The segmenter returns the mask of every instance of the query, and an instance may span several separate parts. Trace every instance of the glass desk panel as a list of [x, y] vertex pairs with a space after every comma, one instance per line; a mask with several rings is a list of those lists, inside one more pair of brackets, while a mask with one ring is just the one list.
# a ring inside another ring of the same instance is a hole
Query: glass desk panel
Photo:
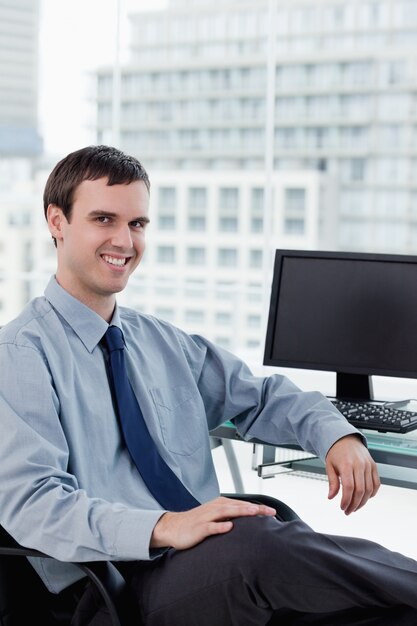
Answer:
[[[361, 430], [367, 440], [369, 451], [377, 464], [382, 483], [408, 488], [417, 489], [417, 430], [406, 434], [382, 433], [371, 430]], [[275, 446], [256, 439], [251, 439], [246, 443], [257, 444], [263, 447], [262, 462], [257, 468], [259, 476], [270, 477], [274, 474], [272, 465], [277, 464], [277, 474], [281, 473], [282, 462], [275, 460], [277, 450], [282, 449], [303, 450], [299, 445], [283, 445]], [[321, 460], [306, 453], [308, 458], [294, 458], [287, 467], [294, 471], [304, 471], [322, 474], [325, 472], [324, 465]], [[213, 437], [244, 441], [231, 422], [227, 422], [210, 433]]]

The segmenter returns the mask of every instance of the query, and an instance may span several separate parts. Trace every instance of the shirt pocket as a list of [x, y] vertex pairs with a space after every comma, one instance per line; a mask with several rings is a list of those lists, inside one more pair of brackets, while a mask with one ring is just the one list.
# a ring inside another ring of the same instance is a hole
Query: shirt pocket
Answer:
[[202, 447], [207, 436], [207, 425], [200, 396], [196, 392], [185, 386], [177, 386], [173, 387], [161, 387], [149, 389], [154, 403], [159, 420], [163, 442], [168, 450], [175, 454], [187, 456], [192, 454]]

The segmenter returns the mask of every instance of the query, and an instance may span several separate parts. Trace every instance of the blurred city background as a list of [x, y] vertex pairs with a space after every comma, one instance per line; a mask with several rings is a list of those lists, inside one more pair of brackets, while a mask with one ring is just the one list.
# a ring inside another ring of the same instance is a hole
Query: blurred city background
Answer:
[[273, 255], [276, 248], [294, 248], [406, 253], [417, 252], [417, 1], [409, 0], [228, 0], [218, 3], [205, 0], [142, 1], [138, 0], [0, 0], [0, 325], [13, 318], [29, 298], [40, 294], [55, 268], [55, 251], [43, 217], [42, 192], [46, 177], [55, 163], [69, 152], [91, 143], [112, 144], [140, 158], [151, 178], [151, 223], [145, 259], [119, 302], [171, 321], [190, 332], [201, 332], [219, 344], [239, 354], [256, 367], [262, 363]]

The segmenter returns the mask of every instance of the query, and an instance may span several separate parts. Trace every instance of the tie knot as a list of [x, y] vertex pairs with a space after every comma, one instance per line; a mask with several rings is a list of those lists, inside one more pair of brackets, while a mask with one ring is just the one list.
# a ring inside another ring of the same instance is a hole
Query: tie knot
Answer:
[[124, 349], [124, 343], [122, 331], [117, 326], [111, 325], [107, 330], [104, 336], [103, 335], [103, 340], [110, 353], [116, 350], [120, 350]]

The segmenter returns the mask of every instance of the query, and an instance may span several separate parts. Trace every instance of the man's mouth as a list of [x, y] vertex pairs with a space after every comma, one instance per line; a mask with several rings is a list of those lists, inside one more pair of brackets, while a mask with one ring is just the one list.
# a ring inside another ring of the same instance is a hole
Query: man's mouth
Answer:
[[119, 267], [125, 266], [128, 261], [129, 261], [130, 257], [121, 258], [119, 257], [115, 257], [108, 255], [102, 255], [103, 260], [112, 265]]

